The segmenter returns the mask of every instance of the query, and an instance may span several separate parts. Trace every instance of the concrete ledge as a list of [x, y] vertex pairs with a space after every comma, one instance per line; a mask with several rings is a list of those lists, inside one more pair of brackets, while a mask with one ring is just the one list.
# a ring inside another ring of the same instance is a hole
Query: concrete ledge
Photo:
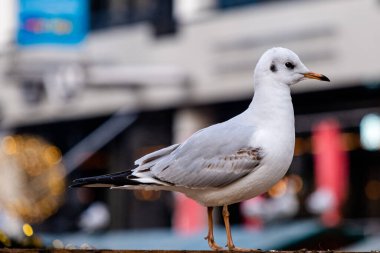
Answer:
[[[83, 253], [87, 252], [92, 253], [212, 253], [216, 251], [208, 250], [113, 250], [91, 249], [0, 249], [0, 253], [8, 253], [12, 252], [19, 253], [23, 252], [30, 253]], [[267, 251], [253, 250], [249, 252], [270, 253], [330, 253], [334, 252], [345, 253], [348, 251], [335, 251], [331, 250], [323, 251], [307, 250], [285, 251], [279, 251], [273, 250]], [[241, 253], [241, 251], [235, 251], [223, 250], [222, 252], [227, 252], [231, 253], [235, 252], [237, 253]], [[380, 252], [380, 251], [370, 251], [371, 253], [376, 252]]]

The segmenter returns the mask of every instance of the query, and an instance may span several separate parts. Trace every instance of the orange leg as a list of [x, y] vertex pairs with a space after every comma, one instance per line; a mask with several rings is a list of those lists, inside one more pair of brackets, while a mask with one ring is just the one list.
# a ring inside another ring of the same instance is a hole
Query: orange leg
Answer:
[[232, 237], [229, 220], [229, 215], [228, 206], [226, 205], [223, 206], [223, 210], [222, 212], [225, 226], [227, 237], [227, 246], [229, 250], [238, 251], [248, 252], [252, 251], [256, 251], [256, 250], [240, 248], [235, 246], [233, 242]]
[[208, 233], [206, 237], [204, 238], [208, 241], [209, 247], [213, 250], [222, 250], [223, 248], [216, 244], [214, 240], [213, 227], [213, 207], [207, 207], [208, 217]]

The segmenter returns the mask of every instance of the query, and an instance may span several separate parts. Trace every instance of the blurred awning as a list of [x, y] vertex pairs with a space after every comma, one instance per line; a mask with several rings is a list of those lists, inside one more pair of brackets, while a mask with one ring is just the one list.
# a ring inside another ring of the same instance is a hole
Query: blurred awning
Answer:
[[72, 48], [46, 46], [22, 48], [16, 48], [9, 54], [7, 66], [10, 74], [2, 91], [4, 99], [2, 104], [3, 126], [9, 127], [40, 122], [108, 115], [125, 106], [131, 111], [150, 110], [250, 99], [253, 94], [253, 70], [258, 59], [265, 50], [274, 46], [283, 46], [294, 50], [311, 70], [326, 74], [332, 80], [329, 84], [306, 81], [293, 87], [294, 93], [299, 93], [377, 84], [380, 80], [380, 66], [378, 62], [380, 34], [380, 29], [367, 29], [380, 22], [380, 18], [372, 0], [359, 1], [348, 0], [343, 1], [279, 1], [268, 4], [252, 5], [227, 11], [211, 10], [207, 18], [191, 23], [182, 24], [178, 33], [173, 36], [158, 39], [152, 36], [150, 27], [146, 24], [140, 24], [116, 28], [90, 33], [82, 45]]

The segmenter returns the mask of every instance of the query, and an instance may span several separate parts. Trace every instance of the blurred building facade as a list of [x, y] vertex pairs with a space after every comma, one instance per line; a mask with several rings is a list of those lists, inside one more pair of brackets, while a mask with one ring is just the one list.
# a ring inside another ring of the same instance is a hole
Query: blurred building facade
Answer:
[[[349, 165], [347, 197], [342, 207], [343, 217], [350, 218], [378, 217], [380, 213], [380, 154], [378, 148], [373, 151], [364, 149], [360, 142], [360, 123], [367, 114], [380, 114], [380, 66], [378, 62], [380, 29], [370, 29], [380, 23], [380, 2], [373, 0], [296, 1], [208, 0], [169, 0], [81, 1], [88, 14], [81, 20], [88, 25], [83, 32], [84, 39], [69, 45], [46, 41], [32, 45], [20, 42], [21, 5], [29, 1], [2, 1], [7, 13], [7, 22], [0, 23], [0, 45], [1, 125], [3, 134], [33, 134], [41, 136], [58, 146], [62, 150], [70, 178], [124, 170], [132, 167], [134, 159], [148, 152], [184, 139], [197, 130], [207, 125], [225, 120], [245, 109], [254, 94], [252, 80], [254, 65], [266, 49], [276, 46], [286, 47], [295, 51], [310, 69], [325, 74], [333, 81], [328, 85], [310, 81], [293, 86], [293, 100], [296, 117], [297, 147], [290, 173], [301, 176], [303, 188], [297, 193], [302, 202], [315, 190], [312, 134], [317, 123], [332, 118], [339, 123], [343, 151], [348, 155]], [[82, 199], [73, 193], [68, 194], [68, 205], [75, 203], [85, 209], [94, 199], [108, 202], [111, 214], [111, 228], [138, 228], [154, 226], [171, 226], [173, 196], [166, 193], [102, 193], [82, 193]], [[153, 210], [162, 219], [141, 219], [142, 210]], [[301, 208], [297, 216], [311, 215], [305, 208]], [[235, 222], [240, 222], [242, 217], [235, 217]]]

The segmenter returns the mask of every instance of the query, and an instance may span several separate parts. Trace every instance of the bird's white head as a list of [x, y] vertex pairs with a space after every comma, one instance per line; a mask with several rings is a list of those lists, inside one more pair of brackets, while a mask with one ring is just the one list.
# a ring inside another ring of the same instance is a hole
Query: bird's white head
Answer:
[[289, 86], [294, 84], [306, 78], [315, 79], [323, 81], [331, 81], [325, 76], [311, 71], [304, 65], [296, 54], [292, 51], [285, 48], [277, 47], [268, 50], [262, 55], [255, 69], [254, 77], [255, 79], [255, 83], [258, 83], [260, 79], [265, 79], [269, 78], [275, 81], [274, 83], [285, 84]]

